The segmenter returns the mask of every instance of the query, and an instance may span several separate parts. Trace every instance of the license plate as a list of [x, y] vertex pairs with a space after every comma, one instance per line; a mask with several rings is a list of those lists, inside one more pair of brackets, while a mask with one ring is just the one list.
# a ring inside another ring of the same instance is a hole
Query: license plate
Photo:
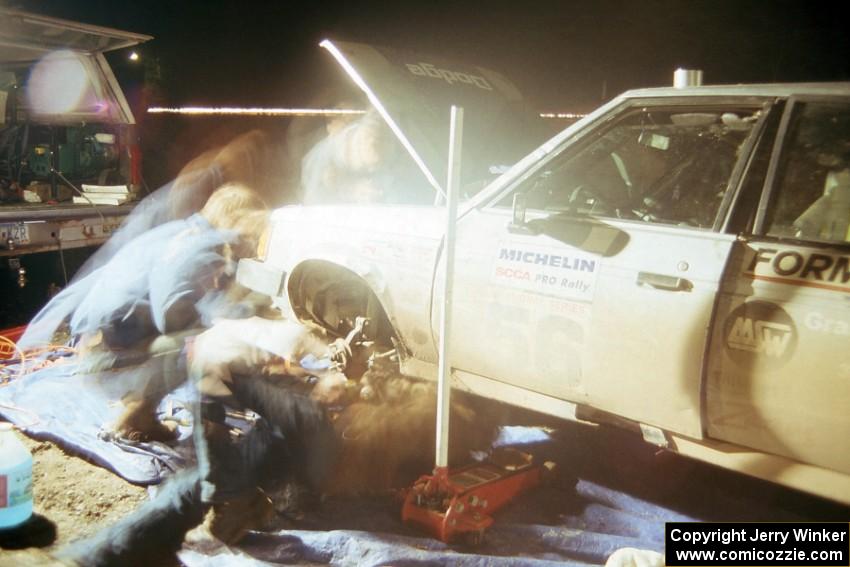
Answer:
[[28, 244], [30, 241], [28, 226], [22, 222], [16, 223], [8, 223], [0, 224], [0, 246], [4, 246], [7, 245], [10, 239], [14, 244]]

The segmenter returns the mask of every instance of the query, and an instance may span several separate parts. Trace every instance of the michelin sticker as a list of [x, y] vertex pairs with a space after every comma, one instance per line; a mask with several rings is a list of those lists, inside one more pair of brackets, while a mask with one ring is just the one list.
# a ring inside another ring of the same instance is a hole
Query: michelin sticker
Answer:
[[763, 368], [779, 368], [789, 361], [796, 348], [798, 335], [794, 322], [784, 309], [775, 304], [759, 301], [752, 301], [743, 304], [734, 309], [726, 320], [724, 328], [725, 345], [730, 358], [736, 363], [745, 367], [759, 366]]
[[562, 249], [501, 242], [496, 250], [491, 281], [497, 284], [556, 297], [585, 301], [592, 301], [599, 265], [599, 257], [577, 250], [566, 251]]

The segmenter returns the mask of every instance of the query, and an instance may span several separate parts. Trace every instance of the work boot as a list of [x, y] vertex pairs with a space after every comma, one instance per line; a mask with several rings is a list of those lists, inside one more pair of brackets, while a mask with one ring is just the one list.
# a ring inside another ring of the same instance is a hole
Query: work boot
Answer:
[[273, 518], [275, 514], [274, 505], [261, 489], [257, 488], [244, 495], [221, 503], [217, 503], [207, 512], [203, 524], [188, 534], [186, 541], [194, 544], [203, 543], [210, 535], [228, 546], [238, 543], [248, 531], [260, 529], [267, 525]]
[[131, 441], [142, 442], [156, 441], [167, 442], [175, 440], [177, 436], [176, 426], [173, 422], [163, 423], [156, 418], [156, 406], [145, 400], [134, 400], [125, 402], [126, 410], [117, 421], [114, 427], [115, 432], [122, 437]]

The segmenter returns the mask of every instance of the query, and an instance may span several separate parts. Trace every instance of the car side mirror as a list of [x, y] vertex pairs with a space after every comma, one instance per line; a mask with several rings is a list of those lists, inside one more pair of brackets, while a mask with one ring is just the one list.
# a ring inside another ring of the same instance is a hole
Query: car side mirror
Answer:
[[534, 235], [539, 234], [539, 230], [532, 226], [526, 222], [527, 196], [525, 193], [515, 193], [513, 197], [512, 214], [512, 219], [508, 226], [508, 231], [513, 234], [521, 234]]

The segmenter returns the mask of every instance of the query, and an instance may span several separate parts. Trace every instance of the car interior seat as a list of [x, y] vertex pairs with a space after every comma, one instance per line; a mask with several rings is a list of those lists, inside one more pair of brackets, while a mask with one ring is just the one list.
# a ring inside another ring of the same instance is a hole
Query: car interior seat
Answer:
[[839, 171], [832, 171], [827, 175], [823, 195], [816, 200], [795, 220], [793, 224], [797, 231], [796, 236], [800, 238], [809, 238], [833, 241], [850, 241], [850, 168]]

